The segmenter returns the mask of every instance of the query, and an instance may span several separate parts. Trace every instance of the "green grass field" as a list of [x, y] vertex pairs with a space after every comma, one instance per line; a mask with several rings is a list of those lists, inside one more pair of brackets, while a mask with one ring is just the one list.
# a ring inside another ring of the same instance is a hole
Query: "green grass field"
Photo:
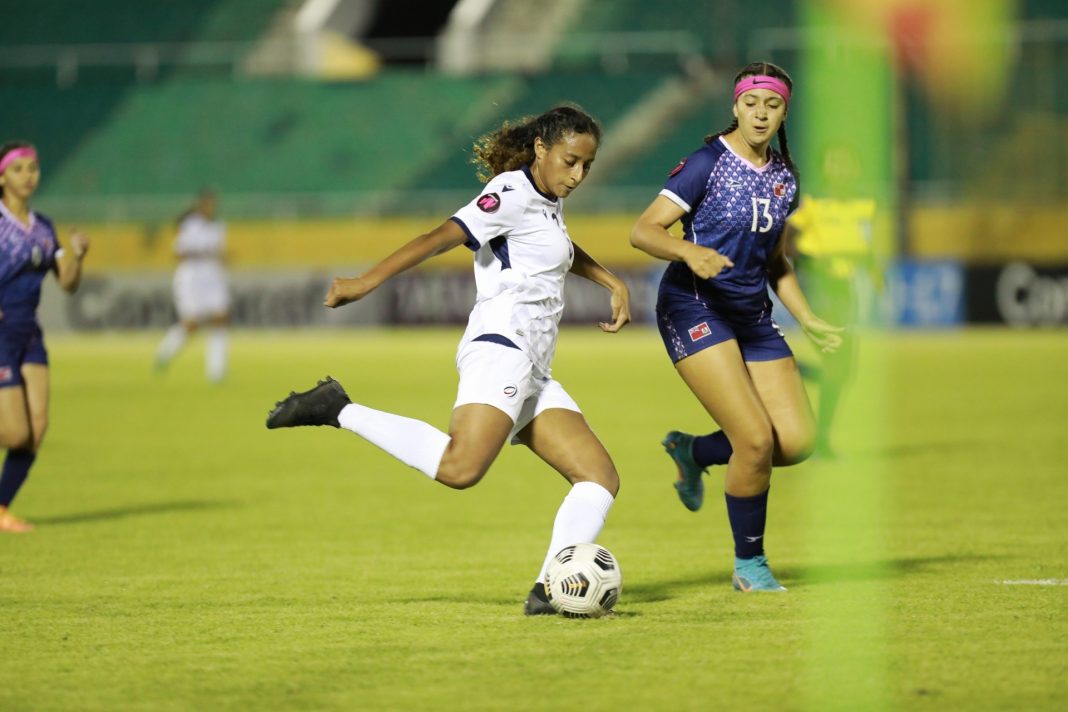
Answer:
[[671, 369], [653, 332], [635, 328], [613, 337], [588, 329], [563, 332], [555, 373], [577, 400], [619, 465], [624, 485], [601, 540], [622, 562], [625, 588], [615, 618], [592, 621], [523, 618], [520, 605], [540, 564], [565, 483], [522, 447], [506, 450], [482, 484], [470, 491], [453, 492], [402, 466], [352, 434], [325, 429], [268, 432], [262, 422], [274, 400], [330, 372], [362, 403], [446, 425], [456, 383], [452, 357], [459, 331], [240, 334], [234, 337], [231, 380], [219, 388], [203, 383], [199, 341], [161, 378], [149, 371], [155, 336], [53, 337], [53, 429], [14, 510], [39, 525], [31, 535], [0, 537], [0, 710], [320, 710], [437, 709], [1055, 710], [1068, 701], [1068, 586], [998, 583], [1023, 580], [1068, 581], [1068, 480], [1065, 476], [1068, 332], [979, 331], [868, 338], [864, 373], [842, 414], [842, 461], [780, 470], [773, 480], [767, 549], [787, 595], [741, 595], [730, 590], [731, 542], [714, 472], [706, 509], [694, 515], [681, 508], [671, 487], [674, 471], [658, 444], [667, 429], [711, 430], [711, 424]]

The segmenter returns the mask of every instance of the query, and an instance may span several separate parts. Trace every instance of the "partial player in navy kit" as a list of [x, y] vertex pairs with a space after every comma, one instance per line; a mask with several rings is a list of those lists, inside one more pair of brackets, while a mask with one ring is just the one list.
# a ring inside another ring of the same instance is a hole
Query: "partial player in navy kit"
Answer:
[[72, 233], [69, 254], [60, 247], [54, 227], [48, 219], [30, 209], [29, 202], [39, 184], [40, 170], [36, 151], [31, 144], [16, 142], [0, 146], [0, 446], [7, 450], [0, 481], [0, 532], [28, 532], [33, 526], [10, 513], [9, 506], [27, 477], [41, 444], [48, 422], [49, 374], [47, 353], [36, 315], [43, 280], [49, 271], [55, 271], [60, 285], [68, 293], [77, 288], [81, 275], [81, 264], [89, 246], [88, 237], [78, 232]]
[[571, 272], [605, 287], [611, 294], [612, 321], [600, 325], [605, 332], [616, 332], [630, 320], [628, 287], [570, 240], [563, 214], [563, 200], [583, 182], [595, 158], [601, 131], [595, 120], [574, 106], [559, 106], [541, 115], [505, 125], [476, 143], [475, 154], [487, 184], [482, 193], [435, 229], [410, 241], [358, 278], [335, 279], [324, 303], [334, 308], [363, 298], [386, 280], [434, 256], [463, 245], [473, 251], [477, 296], [456, 356], [459, 384], [448, 434], [424, 422], [354, 404], [336, 381], [327, 379], [308, 392], [291, 394], [271, 411], [266, 424], [270, 428], [325, 424], [354, 432], [425, 475], [451, 488], [465, 489], [479, 482], [506, 443], [524, 444], [573, 485], [557, 512], [548, 551], [523, 610], [529, 615], [553, 613], [542, 584], [549, 558], [567, 545], [593, 542], [600, 532], [620, 486], [616, 467], [571, 397], [550, 373], [564, 304], [564, 278]]
[[[699, 437], [672, 430], [662, 443], [678, 467], [679, 477], [675, 485], [683, 505], [695, 512], [703, 502], [702, 474], [708, 465], [726, 464], [725, 495], [735, 546], [734, 587], [740, 590], [785, 590], [773, 577], [764, 555], [763, 540], [772, 465], [793, 465], [809, 456], [816, 433], [814, 417], [791, 351], [772, 317], [768, 283], [820, 350], [831, 351], [840, 344], [839, 330], [814, 315], [801, 291], [780, 239], [787, 218], [797, 206], [798, 184], [788, 147], [785, 122], [793, 83], [783, 69], [764, 62], [747, 65], [735, 78], [733, 113], [736, 120], [725, 130], [707, 137], [703, 146], [674, 167], [662, 192], [639, 218], [630, 235], [633, 246], [670, 263], [661, 281], [657, 306], [657, 321], [663, 341], [681, 377], [722, 430]], [[684, 239], [674, 238], [667, 229], [682, 220]], [[779, 152], [769, 145], [778, 136]]]

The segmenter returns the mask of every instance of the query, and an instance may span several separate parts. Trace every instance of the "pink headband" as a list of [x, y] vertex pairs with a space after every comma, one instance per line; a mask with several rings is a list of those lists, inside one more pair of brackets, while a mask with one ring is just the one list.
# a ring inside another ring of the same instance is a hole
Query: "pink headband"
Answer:
[[766, 89], [774, 92], [780, 95], [788, 104], [790, 97], [790, 87], [783, 81], [775, 77], [764, 75], [750, 76], [741, 79], [736, 85], [734, 91], [734, 99], [736, 102], [740, 95], [748, 91], [755, 89]]
[[20, 158], [26, 158], [37, 159], [37, 154], [34, 148], [30, 147], [19, 147], [8, 152], [0, 161], [0, 174], [2, 174], [11, 163]]

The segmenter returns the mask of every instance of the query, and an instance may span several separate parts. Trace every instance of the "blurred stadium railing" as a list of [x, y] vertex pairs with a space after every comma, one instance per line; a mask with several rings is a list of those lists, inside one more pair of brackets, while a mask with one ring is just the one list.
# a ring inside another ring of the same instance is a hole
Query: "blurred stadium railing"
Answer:
[[[0, 76], [8, 109], [0, 119], [0, 136], [35, 140], [42, 154], [46, 176], [37, 206], [63, 223], [83, 225], [96, 237], [91, 273], [106, 280], [149, 269], [164, 292], [174, 218], [202, 185], [218, 188], [230, 229], [235, 271], [354, 269], [452, 212], [479, 189], [469, 162], [471, 142], [505, 118], [534, 112], [562, 100], [578, 101], [605, 123], [605, 142], [590, 181], [569, 203], [569, 227], [577, 240], [614, 267], [656, 269], [626, 245], [629, 223], [659, 190], [664, 174], [708, 132], [729, 123], [729, 83], [737, 67], [758, 56], [786, 65], [800, 87], [813, 80], [800, 53], [817, 29], [803, 26], [805, 6], [816, 4], [835, 12], [849, 3], [778, 0], [769, 4], [558, 0], [538, 9], [517, 1], [424, 4], [448, 18], [431, 37], [396, 37], [376, 28], [368, 13], [403, 12], [411, 3], [346, 2], [312, 32], [307, 30], [310, 3], [281, 0], [198, 0], [174, 5], [102, 0], [91, 19], [73, 14], [58, 0], [16, 6], [0, 30]], [[1022, 263], [1055, 284], [1068, 269], [1068, 187], [1064, 135], [1068, 116], [1068, 18], [1062, 2], [982, 0], [1009, 19], [974, 27], [952, 16], [968, 3], [948, 3], [913, 12], [898, 2], [854, 4], [875, 7], [898, 68], [895, 131], [896, 198], [887, 205], [900, 229], [897, 304], [957, 300], [960, 308], [897, 310], [889, 320], [932, 325], [971, 317], [969, 290], [1008, 263]], [[814, 149], [806, 143], [805, 111], [791, 115], [792, 152], [810, 177]], [[978, 100], [946, 104], [946, 80], [972, 87], [968, 62], [991, 82], [976, 82]], [[942, 61], [938, 27], [963, 26], [951, 61]], [[538, 34], [515, 34], [540, 13], [560, 18]], [[1067, 307], [1046, 309], [1042, 323], [1068, 323]], [[459, 11], [475, 3], [486, 11], [474, 18]]]

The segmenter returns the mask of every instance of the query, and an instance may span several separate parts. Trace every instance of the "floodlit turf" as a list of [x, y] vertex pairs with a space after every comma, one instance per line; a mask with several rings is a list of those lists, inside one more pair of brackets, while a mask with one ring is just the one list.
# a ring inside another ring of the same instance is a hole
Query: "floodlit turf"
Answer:
[[594, 621], [523, 618], [520, 605], [539, 565], [565, 484], [528, 451], [510, 447], [478, 488], [458, 493], [430, 482], [349, 433], [330, 430], [266, 431], [263, 420], [274, 400], [331, 373], [361, 402], [446, 426], [454, 390], [453, 350], [460, 331], [240, 334], [233, 340], [233, 376], [220, 388], [202, 382], [199, 342], [162, 377], [150, 373], [154, 336], [56, 337], [50, 341], [54, 375], [52, 432], [14, 510], [39, 524], [31, 535], [0, 537], [0, 710], [547, 709], [941, 710], [1062, 709], [1068, 694], [1068, 586], [1008, 585], [997, 581], [1068, 580], [1068, 481], [1065, 464], [1068, 332], [995, 331], [901, 335], [868, 341], [869, 375], [855, 390], [842, 426], [845, 458], [834, 464], [807, 463], [774, 476], [767, 551], [787, 594], [741, 595], [730, 590], [731, 545], [714, 471], [704, 511], [685, 512], [672, 490], [673, 469], [658, 443], [668, 429], [702, 430], [709, 422], [672, 370], [654, 333], [636, 328], [613, 337], [588, 329], [563, 333], [555, 373], [581, 405], [622, 471], [623, 489], [601, 541], [620, 558], [625, 583], [616, 618]]

